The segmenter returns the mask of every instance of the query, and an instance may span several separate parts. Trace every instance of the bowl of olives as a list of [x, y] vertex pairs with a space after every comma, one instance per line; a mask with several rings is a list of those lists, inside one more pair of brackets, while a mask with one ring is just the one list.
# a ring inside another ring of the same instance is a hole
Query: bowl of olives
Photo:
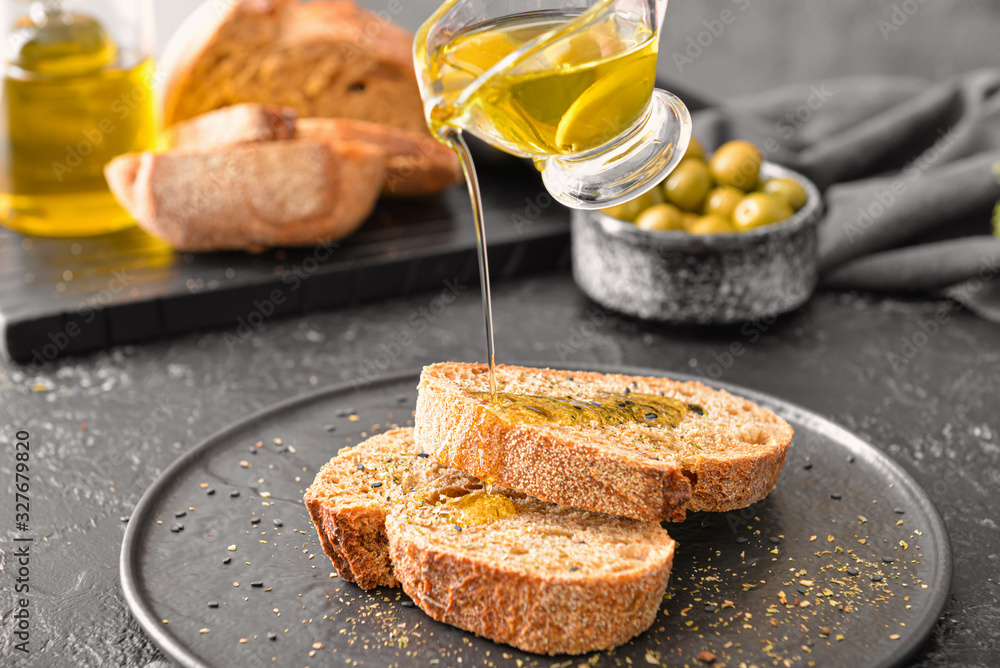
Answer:
[[764, 160], [759, 150], [748, 142], [737, 140], [721, 145], [710, 158], [693, 138], [683, 159], [662, 183], [635, 199], [605, 210], [573, 210], [571, 230], [574, 280], [588, 296], [608, 308], [644, 319], [680, 324], [727, 324], [753, 320], [794, 310], [810, 297], [817, 282], [817, 230], [823, 208], [820, 192], [810, 180], [791, 170]]

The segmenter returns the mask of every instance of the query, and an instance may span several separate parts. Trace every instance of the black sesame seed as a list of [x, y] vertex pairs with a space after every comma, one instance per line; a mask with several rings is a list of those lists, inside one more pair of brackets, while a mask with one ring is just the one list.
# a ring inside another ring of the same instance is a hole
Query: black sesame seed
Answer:
[[219, 603], [214, 601], [211, 601], [206, 604], [210, 608], [217, 608], [219, 607]]
[[882, 559], [881, 559], [883, 563], [890, 564], [895, 562], [895, 559], [890, 557], [882, 557]]
[[744, 544], [748, 542], [748, 538], [744, 537], [745, 536], [740, 536], [735, 539], [736, 544]]
[[771, 543], [778, 544], [781, 542], [780, 538], [776, 536], [770, 536], [768, 539]]
[[229, 565], [227, 564], [231, 563], [232, 559], [231, 557], [226, 557], [223, 559], [223, 563]]
[[337, 427], [335, 426], [337, 425], [329, 424], [324, 427], [325, 431], [328, 432], [335, 432]]
[[831, 493], [830, 497], [834, 500], [840, 500], [843, 496], [839, 493]]
[[567, 376], [566, 379], [568, 381], [574, 381], [574, 377], [570, 376]]
[[282, 446], [278, 451], [279, 454], [283, 454], [289, 451], [288, 447], [286, 446]]
[[803, 465], [803, 469], [808, 470], [812, 469], [813, 468], [813, 464], [810, 462], [808, 462]]
[[346, 417], [353, 413], [353, 409], [342, 409], [335, 412], [336, 416], [341, 418]]
[[905, 514], [906, 511], [905, 510], [900, 508], [896, 508], [893, 513], [901, 515]]
[[645, 415], [646, 419], [653, 420], [657, 419], [658, 415], [655, 413], [650, 412], [652, 413], [646, 413]]
[[570, 566], [568, 570], [572, 572], [578, 571], [580, 567], [576, 566]]
[[206, 494], [210, 496], [215, 494], [216, 492], [217, 491], [213, 488], [209, 488], [206, 490]]
[[405, 403], [411, 399], [407, 396], [405, 395], [401, 395], [396, 398], [397, 403]]
[[637, 381], [633, 381], [631, 384], [631, 387], [638, 387], [638, 385]]
[[170, 531], [176, 533], [180, 532], [184, 528], [182, 524], [175, 524], [170, 527]]
[[248, 452], [249, 450], [250, 454], [255, 455], [257, 454], [257, 448], [252, 445], [248, 447]]
[[264, 584], [263, 581], [252, 581], [250, 586], [257, 588], [263, 587]]
[[806, 587], [800, 585], [796, 587], [799, 594], [803, 595], [807, 594], [808, 591]]
[[751, 559], [747, 562], [748, 567], [749, 566], [753, 566], [760, 560], [759, 556]]
[[700, 524], [701, 528], [708, 528], [712, 525], [711, 524], [710, 520], [707, 519], [703, 519]]
[[274, 526], [279, 527], [283, 526], [283, 522], [282, 521], [278, 519], [274, 519], [273, 522]]
[[175, 512], [175, 517], [178, 518], [185, 517], [187, 513], [185, 512], [187, 511], [177, 511], [179, 512]]
[[857, 569], [852, 567], [848, 567], [846, 570], [847, 574], [852, 575], [850, 576], [855, 576], [859, 575], [860, 571]]
[[384, 484], [381, 482], [374, 482], [376, 483], [372, 483], [371, 486], [373, 488], [378, 488], [382, 486]]
[[665, 395], [666, 394], [662, 391], [661, 391], [657, 393], [659, 395], [657, 396], [664, 397]]
[[262, 518], [258, 517], [254, 517], [249, 521], [253, 524], [256, 524], [260, 522]]
[[626, 387], [624, 391], [625, 394], [630, 394], [631, 392], [630, 388]]
[[870, 577], [873, 582], [877, 582], [882, 581], [884, 576], [881, 574], [872, 574]]
[[854, 463], [856, 460], [855, 456], [853, 455], [849, 455], [847, 458], [848, 463]]
[[708, 604], [704, 607], [705, 611], [710, 613], [714, 612], [718, 610], [718, 606], [714, 604]]
[[[704, 410], [701, 406], [689, 404], [687, 408], [692, 412], [702, 416], [705, 414]], [[664, 396], [661, 391], [660, 396]]]
[[359, 471], [364, 471], [365, 469], [364, 465], [360, 463], [358, 465], [357, 463], [356, 469]]
[[272, 641], [276, 641], [277, 639], [277, 634], [269, 631], [267, 634], [267, 638]]
[[237, 490], [235, 490], [230, 492], [230, 497], [235, 498], [240, 496], [240, 492]]
[[422, 452], [417, 455], [419, 459], [420, 458], [427, 458], [430, 456], [426, 453]]
[[415, 604], [411, 601], [401, 601], [401, 606], [405, 608], [414, 608]]
[[806, 640], [806, 644], [808, 647], [812, 647], [815, 646], [815, 641], [811, 639]]

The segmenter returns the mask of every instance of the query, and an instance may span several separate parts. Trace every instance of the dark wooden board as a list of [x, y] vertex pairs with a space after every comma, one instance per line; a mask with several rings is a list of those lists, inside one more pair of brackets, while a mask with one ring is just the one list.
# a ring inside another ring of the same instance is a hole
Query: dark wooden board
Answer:
[[[274, 250], [262, 254], [228, 253], [202, 254], [178, 253], [136, 228], [104, 236], [74, 239], [27, 237], [0, 228], [0, 356], [36, 366], [61, 356], [203, 328], [229, 326], [237, 336], [271, 317], [321, 308], [332, 308], [444, 286], [444, 280], [478, 281], [475, 236], [469, 201], [464, 186], [456, 186], [438, 196], [406, 200], [383, 200], [360, 231], [333, 247]], [[485, 203], [492, 277], [495, 281], [567, 263], [568, 213], [548, 196], [530, 164], [481, 147], [475, 152]]]
[[[692, 513], [685, 523], [665, 525], [678, 543], [668, 596], [650, 630], [616, 650], [577, 657], [540, 657], [497, 644], [430, 619], [395, 588], [365, 592], [333, 575], [301, 498], [321, 466], [340, 449], [391, 423], [408, 424], [416, 397], [417, 371], [356, 387], [351, 383], [287, 401], [242, 420], [200, 444], [176, 462], [145, 493], [129, 519], [121, 553], [122, 585], [126, 600], [148, 635], [182, 667], [359, 665], [408, 667], [494, 665], [500, 667], [699, 665], [698, 653], [711, 650], [724, 665], [885, 667], [903, 664], [931, 633], [948, 598], [952, 574], [951, 548], [944, 524], [927, 495], [906, 472], [870, 444], [818, 415], [769, 395], [722, 383], [712, 383], [771, 409], [789, 421], [797, 432], [777, 488], [761, 503], [730, 513]], [[662, 376], [655, 370], [590, 367], [597, 370]], [[669, 374], [680, 381], [694, 377]]]

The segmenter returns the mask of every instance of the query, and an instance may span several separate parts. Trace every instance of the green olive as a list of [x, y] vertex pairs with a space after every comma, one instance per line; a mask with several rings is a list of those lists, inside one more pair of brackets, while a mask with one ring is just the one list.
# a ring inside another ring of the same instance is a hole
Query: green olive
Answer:
[[614, 218], [628, 222], [635, 222], [638, 216], [647, 209], [658, 204], [663, 203], [663, 195], [658, 187], [653, 189], [637, 197], [623, 203], [610, 207], [601, 210], [601, 212]]
[[685, 212], [682, 215], [682, 224], [684, 230], [690, 232], [693, 227], [701, 216], [698, 215], [698, 214]]
[[806, 190], [797, 180], [785, 177], [768, 179], [763, 182], [761, 190], [765, 193], [777, 196], [785, 199], [794, 211], [798, 211], [806, 202], [808, 198]]
[[704, 161], [705, 157], [705, 151], [703, 146], [696, 138], [692, 136], [685, 152], [681, 160], [686, 160], [692, 158]]
[[758, 183], [759, 169], [763, 159], [761, 152], [752, 144], [746, 141], [735, 140], [726, 143], [717, 149], [710, 161], [711, 176], [721, 185], [729, 185], [744, 191], [750, 190]]
[[705, 215], [717, 215], [727, 219], [731, 219], [733, 211], [740, 200], [745, 196], [744, 192], [731, 186], [718, 186], [709, 192], [704, 209]]
[[663, 231], [676, 230], [683, 230], [682, 212], [676, 207], [670, 204], [658, 204], [647, 209], [639, 215], [635, 222], [636, 226], [644, 230], [659, 230]]
[[731, 234], [736, 232], [731, 222], [727, 219], [717, 215], [706, 215], [697, 218], [688, 230], [690, 234], [701, 235]]
[[782, 221], [792, 216], [792, 209], [784, 199], [776, 196], [764, 193], [751, 193], [742, 199], [737, 205], [733, 213], [732, 220], [737, 230], [742, 232]]
[[712, 185], [708, 167], [704, 161], [695, 159], [688, 159], [681, 162], [667, 178], [663, 186], [667, 201], [677, 206], [683, 210], [692, 212], [699, 211], [702, 203]]

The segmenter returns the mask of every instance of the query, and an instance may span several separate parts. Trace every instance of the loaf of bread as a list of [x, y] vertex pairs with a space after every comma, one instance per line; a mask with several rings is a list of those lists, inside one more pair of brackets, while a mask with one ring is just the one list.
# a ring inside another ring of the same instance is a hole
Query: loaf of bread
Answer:
[[176, 150], [165, 153], [127, 154], [114, 159], [104, 169], [111, 191], [135, 220], [147, 231], [183, 251], [245, 250], [256, 251], [278, 246], [296, 246], [335, 241], [354, 232], [373, 210], [384, 179], [385, 153], [369, 144], [344, 142], [334, 146], [310, 140], [291, 140], [229, 146], [212, 150]]
[[481, 481], [439, 464], [415, 445], [412, 429], [399, 429], [377, 436], [355, 447], [344, 449], [320, 471], [304, 498], [325, 550], [342, 576], [364, 587], [400, 584], [416, 605], [433, 618], [499, 642], [541, 654], [577, 654], [616, 647], [650, 627], [661, 604], [671, 569], [675, 543], [658, 524], [558, 506], [498, 487], [486, 493]]
[[163, 88], [165, 125], [169, 126], [212, 110], [244, 102], [251, 102], [293, 108], [303, 117], [343, 117], [379, 123], [427, 134], [413, 63], [411, 33], [378, 14], [362, 9], [350, 1], [251, 0], [207, 1], [194, 12], [170, 40], [161, 63], [167, 75]]
[[578, 405], [613, 398], [626, 411], [657, 403], [660, 397], [676, 400], [679, 415], [669, 424], [655, 421], [659, 408], [642, 409], [639, 420], [609, 420], [606, 424], [584, 419], [573, 425], [512, 415], [489, 399], [488, 366], [479, 364], [442, 363], [425, 367], [421, 375], [415, 420], [415, 442], [444, 463], [484, 480], [557, 503], [653, 521], [684, 519], [685, 509], [721, 512], [743, 507], [762, 499], [775, 487], [794, 431], [777, 415], [748, 401], [697, 382], [676, 382], [669, 379], [505, 366], [497, 367], [498, 392], [564, 400]]

